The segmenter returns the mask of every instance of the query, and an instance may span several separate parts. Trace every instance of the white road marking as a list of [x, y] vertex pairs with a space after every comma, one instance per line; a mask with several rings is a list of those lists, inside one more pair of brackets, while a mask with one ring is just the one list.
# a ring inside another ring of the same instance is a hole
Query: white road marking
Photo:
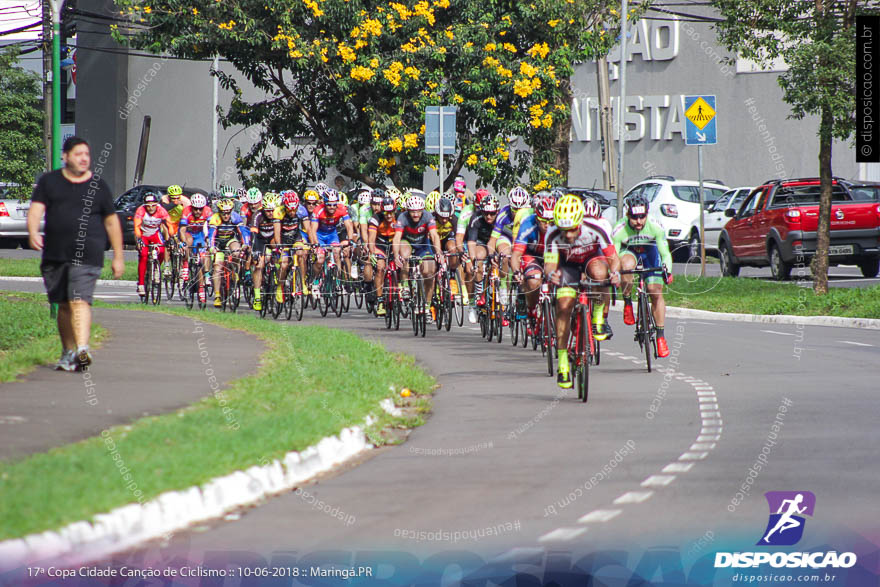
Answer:
[[587, 531], [587, 527], [582, 527], [578, 528], [559, 528], [545, 534], [538, 538], [538, 542], [559, 541], [565, 541], [573, 539]]
[[697, 437], [696, 442], [708, 442], [715, 441], [719, 440], [721, 436], [719, 435], [701, 435]]
[[630, 491], [620, 496], [613, 501], [613, 504], [618, 505], [632, 503], [641, 503], [643, 502], [653, 495], [654, 491]]
[[716, 402], [717, 398], [714, 393], [712, 395], [708, 396], [698, 396], [698, 402], [701, 403], [712, 403]]
[[869, 347], [873, 347], [874, 345], [866, 343], [862, 343], [853, 341], [838, 341], [836, 342], [858, 346]]
[[700, 434], [719, 434], [722, 432], [723, 428], [721, 427], [703, 427], [700, 432]]
[[796, 336], [796, 334], [794, 333], [781, 332], [769, 330], [761, 330], [761, 332], [774, 334], [788, 336]]
[[626, 360], [634, 360], [637, 358], [630, 356], [622, 356], [622, 354], [619, 358]]
[[676, 479], [676, 475], [652, 475], [645, 479], [640, 486], [647, 487], [666, 486]]
[[662, 469], [662, 473], [680, 473], [687, 472], [693, 467], [694, 463], [671, 463], [667, 465]]
[[679, 457], [679, 460], [701, 460], [706, 458], [706, 456], [710, 453], [706, 452], [686, 452]]
[[605, 351], [603, 354], [610, 356], [620, 356], [623, 354], [622, 353], [614, 351]]
[[585, 515], [578, 519], [578, 523], [606, 522], [619, 515], [623, 511], [618, 509], [610, 510], [606, 510], [598, 509], [600, 510], [595, 510]]
[[708, 397], [714, 396], [716, 395], [714, 391], [713, 390], [709, 390], [707, 391], [697, 391], [698, 398], [699, 397], [705, 397], [710, 396]]
[[705, 451], [714, 449], [716, 445], [715, 443], [705, 443], [697, 442], [691, 445], [689, 450], [694, 451]]
[[[704, 418], [720, 418], [720, 412], [714, 411], [716, 412], [712, 412], [706, 411], [708, 412], [701, 412], [701, 416]], [[719, 425], [722, 422], [719, 420], [704, 420], [703, 424], [715, 423], [716, 421]]]
[[701, 404], [700, 406], [700, 410], [702, 411], [715, 410], [719, 410], [717, 402], [712, 404]]

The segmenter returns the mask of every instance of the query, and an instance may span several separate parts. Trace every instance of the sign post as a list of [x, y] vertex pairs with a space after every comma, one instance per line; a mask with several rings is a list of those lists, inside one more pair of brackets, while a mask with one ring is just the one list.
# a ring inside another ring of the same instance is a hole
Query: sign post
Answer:
[[439, 176], [438, 188], [441, 194], [444, 190], [445, 168], [444, 155], [454, 154], [456, 141], [456, 106], [428, 106], [425, 113], [425, 153], [430, 154], [438, 154], [439, 158], [438, 172]]
[[700, 276], [705, 277], [704, 209], [703, 178], [702, 145], [717, 145], [716, 100], [715, 95], [698, 96], [685, 96], [686, 140], [686, 145], [697, 145], [700, 220], [699, 225], [699, 234], [701, 267]]

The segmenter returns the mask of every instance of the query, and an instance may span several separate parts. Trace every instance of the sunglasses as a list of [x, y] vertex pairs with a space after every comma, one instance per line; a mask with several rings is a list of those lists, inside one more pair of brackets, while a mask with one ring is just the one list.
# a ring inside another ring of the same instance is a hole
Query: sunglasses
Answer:
[[637, 214], [635, 215], [629, 215], [629, 218], [635, 220], [642, 220], [646, 218], [648, 214]]

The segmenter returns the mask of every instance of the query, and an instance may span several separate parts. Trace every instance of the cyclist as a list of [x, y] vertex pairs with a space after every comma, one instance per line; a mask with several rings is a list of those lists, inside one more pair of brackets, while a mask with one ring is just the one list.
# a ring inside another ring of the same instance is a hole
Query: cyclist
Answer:
[[[316, 210], [320, 203], [321, 199], [316, 189], [308, 189], [303, 193], [302, 205], [308, 215], [306, 221], [301, 229], [304, 242], [311, 243], [311, 216]], [[316, 256], [315, 252], [310, 252], [310, 256], [312, 271], [312, 275], [310, 275], [304, 284], [305, 291], [309, 290], [308, 285], [312, 279], [316, 279], [320, 270], [320, 266], [315, 262]]]
[[[493, 195], [489, 194], [480, 196], [479, 214], [475, 214], [470, 218], [465, 236], [467, 244], [466, 253], [463, 259], [465, 269], [466, 281], [473, 284], [474, 297], [476, 306], [485, 305], [485, 297], [483, 291], [483, 273], [485, 269], [484, 261], [488, 254], [488, 243], [491, 237], [498, 211], [498, 199]], [[470, 306], [468, 318], [470, 323], [477, 323], [476, 307]]]
[[[672, 265], [672, 259], [663, 228], [648, 218], [649, 202], [643, 195], [636, 195], [625, 201], [626, 216], [616, 224], [612, 233], [613, 242], [620, 252], [621, 266], [624, 270], [633, 270], [638, 265], [645, 267], [663, 267], [667, 269], [667, 285], [673, 282], [673, 275], [668, 272]], [[662, 273], [653, 272], [646, 276], [647, 290], [649, 294], [657, 333], [657, 352], [660, 357], [667, 357], [669, 352], [664, 332], [665, 316], [665, 302], [663, 294]], [[622, 277], [622, 291], [624, 298], [624, 323], [628, 325], [636, 324], [631, 297], [634, 278], [633, 274], [627, 274]]]
[[[369, 235], [369, 222], [374, 214], [381, 211], [385, 193], [382, 188], [373, 189], [364, 188], [358, 196], [360, 204], [358, 208], [358, 217], [353, 222], [361, 244], [360, 253], [363, 266], [363, 283], [368, 284], [373, 283], [373, 268], [370, 260]], [[367, 299], [374, 300], [375, 291], [370, 291], [370, 288], [365, 288]]]
[[163, 243], [170, 236], [169, 216], [167, 211], [159, 205], [159, 197], [154, 193], [147, 193], [144, 197], [144, 204], [138, 207], [133, 217], [134, 233], [139, 253], [137, 290], [139, 295], [145, 295], [144, 279], [149, 249], [149, 245], [159, 245], [159, 256], [163, 263], [168, 263], [168, 253]]
[[[200, 302], [205, 302], [204, 275], [209, 271], [208, 258], [204, 254], [207, 244], [208, 222], [211, 216], [211, 208], [207, 206], [207, 199], [204, 195], [196, 193], [191, 197], [191, 206], [186, 208], [180, 220], [178, 234], [181, 242], [192, 251], [199, 251], [199, 258], [203, 257], [203, 271], [199, 275], [198, 298]], [[185, 282], [189, 279], [189, 255], [184, 254], [180, 278]]]
[[[308, 213], [300, 202], [298, 196], [294, 190], [287, 190], [282, 193], [282, 206], [278, 208], [281, 226], [281, 244], [286, 245], [282, 250], [279, 279], [279, 285], [283, 284], [287, 277], [290, 266], [291, 250], [297, 259], [297, 269], [303, 289], [303, 295], [308, 295], [305, 272], [306, 258], [306, 250], [303, 244], [303, 227], [308, 221]], [[292, 294], [296, 291], [292, 289]]]
[[515, 281], [520, 284], [524, 283], [525, 296], [529, 313], [535, 322], [537, 321], [537, 307], [543, 275], [544, 255], [544, 240], [548, 230], [553, 225], [555, 202], [548, 192], [545, 197], [538, 201], [529, 214], [522, 221], [516, 235], [510, 262], [511, 266], [514, 270]]
[[[261, 295], [262, 274], [266, 259], [266, 255], [273, 255], [273, 250], [266, 251], [266, 246], [272, 244], [280, 244], [281, 236], [281, 221], [277, 210], [280, 200], [277, 194], [268, 191], [263, 198], [260, 210], [254, 212], [249, 221], [248, 226], [252, 234], [252, 256], [256, 261], [256, 267], [253, 274], [254, 290], [254, 310], [260, 311], [262, 304]], [[280, 282], [275, 293], [276, 299], [279, 303], [283, 302], [283, 289]]]
[[[436, 227], [442, 250], [451, 255], [462, 252], [456, 238], [458, 219], [454, 213], [453, 199], [444, 196], [438, 198], [433, 209]], [[458, 295], [458, 284], [454, 276], [460, 262], [460, 256], [448, 256], [448, 268], [452, 277], [450, 279], [450, 287], [452, 295]]]
[[242, 246], [248, 246], [250, 239], [250, 232], [240, 214], [233, 212], [234, 202], [230, 199], [225, 199], [217, 202], [218, 212], [213, 215], [208, 223], [208, 246], [215, 257], [214, 262], [214, 274], [213, 278], [215, 296], [214, 307], [222, 307], [220, 285], [220, 280], [224, 263], [224, 251], [230, 251], [230, 256], [229, 262], [235, 275], [238, 271], [238, 258], [237, 251], [241, 250]]
[[[509, 204], [501, 208], [497, 216], [487, 247], [490, 255], [499, 252], [504, 258], [500, 266], [500, 272], [502, 279], [506, 277], [510, 269], [509, 258], [510, 252], [515, 235], [524, 217], [531, 213], [529, 193], [524, 187], [516, 186], [509, 191], [508, 196]], [[505, 292], [502, 291], [502, 299], [506, 298]], [[494, 260], [492, 264], [498, 264]]]
[[457, 213], [461, 213], [462, 209], [471, 201], [473, 200], [473, 195], [467, 188], [466, 181], [462, 175], [458, 175], [455, 179], [453, 183], [452, 191], [454, 195], [453, 202]]
[[[396, 204], [391, 196], [385, 195], [379, 207], [379, 211], [373, 214], [369, 221], [367, 242], [370, 253], [370, 272], [375, 266], [375, 273], [373, 279], [375, 290], [377, 294], [377, 316], [384, 316], [386, 312], [383, 293], [383, 287], [386, 268], [386, 262], [390, 253], [395, 235], [396, 211]], [[371, 204], [375, 210], [374, 202], [377, 192], [384, 191], [377, 188], [374, 192], [374, 199]]]
[[[318, 272], [323, 264], [325, 255], [323, 247], [335, 245], [347, 245], [353, 238], [354, 234], [351, 219], [346, 208], [340, 205], [340, 198], [338, 192], [329, 188], [325, 188], [323, 198], [323, 204], [316, 207], [310, 217], [310, 242], [318, 247], [316, 268]], [[348, 274], [349, 249], [342, 249], [341, 259], [339, 249], [334, 249], [333, 254], [336, 264], [340, 267], [344, 275]], [[341, 223], [345, 229], [346, 241], [340, 241], [337, 228]], [[314, 286], [319, 285], [316, 277]]]
[[[253, 187], [247, 190], [245, 195], [246, 203], [242, 205], [240, 213], [246, 225], [249, 229], [253, 220], [262, 208], [263, 193], [257, 188]], [[253, 285], [252, 268], [253, 260], [252, 251], [245, 248], [243, 251], [246, 256], [244, 282], [247, 287]]]
[[[620, 282], [620, 262], [606, 224], [596, 220], [600, 213], [598, 204], [590, 197], [586, 207], [576, 195], [568, 194], [559, 200], [554, 207], [555, 226], [549, 230], [545, 238], [545, 271], [548, 281], [558, 286], [556, 327], [558, 356], [557, 384], [562, 388], [572, 388], [567, 348], [570, 331], [571, 314], [575, 304], [577, 292], [576, 288], [584, 272], [593, 280], [611, 279], [611, 284], [617, 286]], [[596, 288], [602, 295], [602, 301], [593, 305], [592, 322], [596, 340], [604, 340], [608, 337], [605, 329], [604, 308], [609, 298], [608, 287]]]
[[406, 202], [406, 211], [399, 214], [394, 227], [395, 232], [392, 244], [392, 250], [402, 270], [402, 283], [407, 283], [409, 272], [409, 261], [411, 257], [418, 257], [422, 258], [421, 269], [424, 282], [425, 302], [424, 311], [430, 315], [430, 307], [434, 289], [434, 283], [436, 272], [435, 259], [443, 266], [445, 262], [433, 215], [425, 209], [425, 199], [419, 195], [411, 195]]

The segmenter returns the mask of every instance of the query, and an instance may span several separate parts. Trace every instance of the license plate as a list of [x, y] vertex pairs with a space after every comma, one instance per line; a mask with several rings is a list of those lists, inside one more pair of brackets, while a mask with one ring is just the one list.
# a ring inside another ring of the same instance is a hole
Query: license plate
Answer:
[[838, 245], [834, 246], [829, 246], [829, 256], [853, 255], [854, 251], [854, 245]]

